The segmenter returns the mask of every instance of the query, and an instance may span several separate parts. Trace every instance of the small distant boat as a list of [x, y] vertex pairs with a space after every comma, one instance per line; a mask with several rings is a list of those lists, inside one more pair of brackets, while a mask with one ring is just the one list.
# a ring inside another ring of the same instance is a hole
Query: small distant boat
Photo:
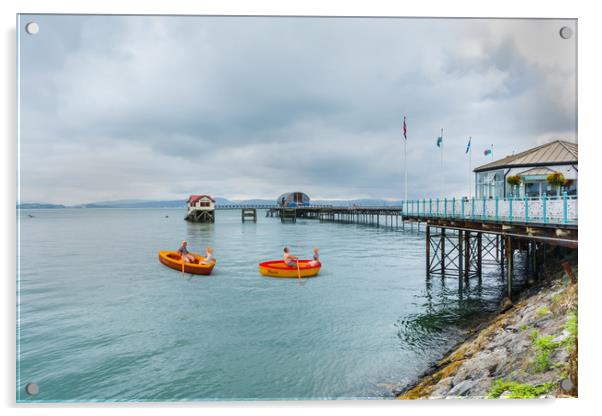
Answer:
[[[196, 263], [184, 262], [184, 272], [187, 273], [201, 275], [209, 275], [212, 271], [216, 263], [216, 259], [211, 260], [210, 264], [198, 264], [205, 258], [195, 253], [190, 253], [195, 259]], [[161, 263], [175, 270], [182, 272], [182, 264], [181, 255], [176, 251], [159, 251], [158, 256]]]
[[313, 260], [299, 260], [299, 267], [292, 267], [285, 264], [283, 260], [276, 260], [272, 261], [267, 261], [259, 264], [259, 272], [264, 276], [284, 278], [313, 277], [319, 273], [321, 268], [321, 263], [314, 265], [308, 265]]

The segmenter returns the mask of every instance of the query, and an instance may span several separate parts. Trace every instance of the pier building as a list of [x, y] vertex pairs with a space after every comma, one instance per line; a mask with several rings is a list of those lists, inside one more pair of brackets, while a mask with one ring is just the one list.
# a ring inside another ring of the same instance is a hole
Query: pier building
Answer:
[[277, 200], [277, 206], [284, 208], [292, 208], [308, 206], [310, 205], [310, 199], [308, 195], [302, 192], [289, 192], [291, 193], [286, 193], [279, 196]]
[[188, 221], [194, 222], [215, 223], [215, 201], [210, 195], [190, 195], [187, 201], [187, 214], [185, 218]]
[[[485, 164], [474, 169], [475, 176], [476, 194], [477, 198], [506, 198], [510, 196], [517, 197], [540, 197], [544, 195], [560, 195], [565, 192], [570, 196], [577, 195], [578, 159], [578, 145], [568, 141], [556, 140], [540, 146]], [[553, 173], [560, 173], [566, 178], [567, 182], [565, 186], [555, 188], [547, 182], [547, 176]], [[521, 180], [519, 187], [513, 187], [507, 183], [507, 178], [511, 176], [519, 176]]]

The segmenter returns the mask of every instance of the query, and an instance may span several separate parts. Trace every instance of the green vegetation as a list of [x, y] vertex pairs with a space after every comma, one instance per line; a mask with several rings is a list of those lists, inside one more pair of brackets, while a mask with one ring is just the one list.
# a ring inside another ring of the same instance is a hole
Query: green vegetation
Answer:
[[533, 362], [533, 368], [535, 372], [539, 373], [544, 372], [551, 368], [552, 364], [550, 357], [550, 351], [541, 351], [537, 353], [535, 358]]
[[561, 345], [561, 343], [552, 341], [553, 337], [551, 336], [546, 336], [540, 337], [535, 329], [531, 333], [532, 342], [537, 352], [533, 364], [533, 370], [536, 372], [544, 372], [548, 370], [552, 367], [550, 356], [553, 351]]
[[518, 175], [514, 175], [512, 176], [508, 176], [507, 179], [507, 183], [512, 186], [518, 186], [521, 184], [522, 180], [522, 178]]
[[553, 295], [551, 299], [551, 300], [553, 304], [557, 304], [561, 299], [562, 298], [561, 294], [557, 293], [558, 294]]
[[556, 172], [549, 174], [546, 179], [548, 183], [552, 186], [556, 188], [557, 187], [563, 186], [567, 184], [567, 181], [563, 174], [559, 172]]
[[562, 344], [567, 347], [567, 349], [571, 352], [574, 350], [576, 341], [577, 340], [578, 324], [577, 312], [575, 311], [570, 314], [568, 319], [564, 326], [565, 330], [569, 331], [569, 336], [564, 340]]
[[539, 318], [540, 318], [550, 313], [551, 312], [549, 308], [546, 306], [542, 306], [544, 307], [540, 307], [536, 312], [536, 316]]
[[552, 387], [552, 383], [547, 383], [535, 386], [527, 384], [522, 384], [517, 382], [500, 379], [494, 381], [488, 394], [488, 398], [498, 398], [505, 392], [509, 392], [507, 398], [536, 398], [549, 392]]
[[578, 327], [577, 312], [572, 312], [569, 317], [565, 325], [565, 329], [567, 330], [572, 337], [576, 338], [577, 336]]
[[511, 187], [511, 191], [514, 197], [518, 197], [519, 195], [518, 188], [522, 182], [522, 178], [518, 175], [513, 175], [515, 176], [510, 176], [507, 178], [507, 182], [510, 186]]
[[519, 328], [520, 331], [522, 332], [526, 331], [529, 327], [528, 325], [524, 324], [525, 325], [521, 325]]

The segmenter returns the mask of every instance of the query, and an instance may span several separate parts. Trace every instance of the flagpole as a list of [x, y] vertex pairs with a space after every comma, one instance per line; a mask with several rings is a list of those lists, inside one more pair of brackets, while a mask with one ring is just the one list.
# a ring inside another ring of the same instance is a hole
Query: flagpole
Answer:
[[471, 137], [469, 136], [469, 181], [469, 198], [473, 197], [472, 196], [472, 179], [471, 164], [472, 148], [471, 141]]
[[443, 128], [441, 128], [441, 136], [440, 134], [441, 140], [441, 144], [440, 148], [441, 154], [441, 164], [440, 173], [442, 180], [441, 185], [442, 187], [441, 192], [443, 193], [445, 189], [445, 176], [443, 173]]
[[404, 201], [407, 201], [407, 150], [406, 148], [407, 140], [404, 136]]
[[404, 176], [404, 199], [402, 203], [402, 207], [403, 206], [403, 202], [407, 201], [407, 146], [407, 131], [406, 118], [404, 115], [402, 129], [404, 141], [403, 150], [403, 154]]

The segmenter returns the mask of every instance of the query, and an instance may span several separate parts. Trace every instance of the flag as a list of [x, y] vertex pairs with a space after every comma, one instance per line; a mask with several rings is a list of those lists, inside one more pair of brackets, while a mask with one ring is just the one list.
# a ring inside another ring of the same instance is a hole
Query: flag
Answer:
[[487, 156], [492, 154], [492, 150], [491, 149], [487, 149], [484, 151], [484, 155]]
[[437, 139], [437, 144], [436, 142], [437, 147], [441, 147], [443, 140], [442, 136], [439, 136]]
[[407, 140], [407, 129], [406, 122], [406, 118], [404, 115], [403, 124], [403, 131], [404, 139]]
[[469, 141], [467, 145], [465, 153], [467, 153], [465, 154], [469, 153], [471, 146], [471, 138], [469, 138]]

